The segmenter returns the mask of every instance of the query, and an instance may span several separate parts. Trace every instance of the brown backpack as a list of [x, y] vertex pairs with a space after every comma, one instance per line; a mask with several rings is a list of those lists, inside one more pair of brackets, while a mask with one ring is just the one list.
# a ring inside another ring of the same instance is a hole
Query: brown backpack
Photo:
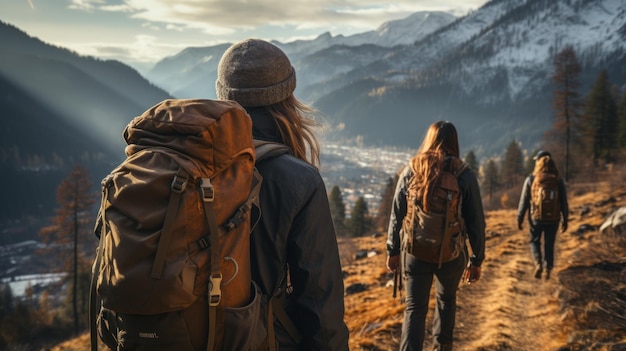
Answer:
[[541, 222], [554, 223], [560, 221], [559, 179], [557, 175], [549, 172], [542, 172], [535, 175], [532, 181], [531, 188], [531, 217], [534, 221]]
[[457, 178], [468, 168], [468, 164], [457, 158], [449, 158], [446, 162], [446, 166], [435, 180], [435, 184], [431, 198], [429, 211], [425, 211], [413, 190], [409, 190], [407, 196], [407, 213], [403, 222], [403, 230], [404, 246], [406, 251], [422, 261], [440, 264], [450, 261], [458, 257], [464, 249], [465, 243], [464, 223], [461, 213], [462, 197]]
[[[255, 168], [256, 151], [252, 135], [252, 122], [245, 110], [234, 101], [183, 99], [163, 101], [132, 120], [124, 131], [127, 158], [102, 181], [102, 200], [96, 230], [100, 240], [93, 271], [91, 311], [92, 329], [92, 349], [97, 349], [97, 332], [103, 342], [113, 349], [169, 349], [192, 350], [206, 344], [206, 349], [249, 349], [258, 347], [267, 337], [267, 317], [262, 316], [264, 298], [260, 296], [251, 278], [249, 238], [253, 224], [257, 219], [258, 196], [262, 178]], [[270, 153], [277, 154], [276, 149], [265, 146]], [[282, 144], [280, 154], [289, 150]], [[99, 310], [96, 299], [102, 301]]]

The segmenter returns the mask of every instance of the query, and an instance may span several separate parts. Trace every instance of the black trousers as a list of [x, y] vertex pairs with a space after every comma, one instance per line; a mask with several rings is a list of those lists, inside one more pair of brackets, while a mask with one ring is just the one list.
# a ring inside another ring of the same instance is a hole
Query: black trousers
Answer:
[[433, 345], [451, 345], [453, 341], [453, 332], [455, 324], [456, 300], [458, 286], [463, 274], [467, 260], [467, 254], [463, 253], [457, 258], [449, 262], [443, 263], [440, 269], [437, 264], [420, 261], [412, 255], [407, 253], [404, 262], [406, 301], [400, 346], [400, 350], [422, 350], [425, 336], [425, 325], [433, 277], [436, 277], [436, 293], [437, 305], [434, 313], [432, 331], [433, 339]]
[[[530, 251], [536, 264], [543, 264], [545, 260], [545, 268], [551, 270], [554, 265], [554, 249], [556, 236], [559, 225], [558, 221], [557, 223], [530, 223]], [[541, 245], [542, 235], [543, 233], [543, 256]]]

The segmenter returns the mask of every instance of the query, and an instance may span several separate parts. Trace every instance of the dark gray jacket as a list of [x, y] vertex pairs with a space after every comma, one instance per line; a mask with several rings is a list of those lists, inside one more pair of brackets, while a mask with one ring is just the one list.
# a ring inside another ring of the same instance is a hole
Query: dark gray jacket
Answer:
[[[251, 237], [252, 275], [263, 293], [270, 295], [277, 291], [285, 292], [287, 282], [286, 275], [288, 266], [292, 291], [281, 301], [303, 338], [301, 344], [296, 346], [279, 323], [275, 323], [277, 337], [281, 350], [348, 350], [348, 329], [344, 321], [344, 287], [336, 237], [330, 212], [326, 189], [319, 171], [314, 167], [288, 154], [261, 161], [257, 167], [263, 178], [260, 196], [261, 219], [254, 229]], [[253, 120], [253, 134], [256, 139], [277, 142], [282, 142], [274, 120], [261, 108], [247, 108]]]
[[[462, 205], [461, 214], [465, 223], [468, 237], [472, 251], [472, 255], [470, 259], [473, 265], [480, 267], [485, 257], [485, 222], [481, 196], [479, 186], [476, 178], [471, 169], [466, 169], [458, 178], [458, 183], [462, 193]], [[402, 228], [402, 224], [407, 211], [407, 192], [409, 183], [413, 174], [410, 166], [406, 166], [401, 172], [395, 192], [388, 229], [387, 250], [389, 256], [394, 256], [400, 254], [400, 232]]]

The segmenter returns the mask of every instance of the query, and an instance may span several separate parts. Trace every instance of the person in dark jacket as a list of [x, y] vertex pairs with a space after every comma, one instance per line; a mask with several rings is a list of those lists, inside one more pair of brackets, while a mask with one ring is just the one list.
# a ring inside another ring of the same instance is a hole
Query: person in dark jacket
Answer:
[[433, 341], [433, 350], [452, 350], [456, 305], [456, 293], [469, 259], [466, 277], [468, 283], [473, 283], [479, 280], [481, 273], [481, 265], [484, 259], [485, 233], [485, 223], [481, 197], [477, 179], [469, 167], [458, 176], [458, 184], [462, 193], [461, 215], [464, 221], [472, 252], [470, 258], [466, 244], [458, 257], [442, 264], [426, 262], [408, 252], [402, 242], [405, 238], [402, 228], [407, 212], [407, 198], [409, 187], [416, 187], [419, 202], [423, 204], [434, 182], [435, 173], [451, 161], [459, 158], [458, 136], [455, 127], [450, 122], [440, 121], [430, 126], [419, 150], [400, 174], [394, 197], [388, 230], [387, 245], [387, 268], [392, 271], [400, 269], [404, 272], [406, 291], [406, 304], [400, 344], [400, 350], [422, 350], [425, 336], [425, 321], [428, 310], [430, 293], [433, 277], [437, 279], [436, 287], [437, 305], [434, 316], [432, 329]]
[[285, 53], [275, 45], [259, 39], [247, 39], [234, 44], [226, 50], [219, 63], [216, 90], [219, 99], [236, 101], [246, 109], [253, 122], [253, 135], [255, 139], [286, 144], [292, 152], [258, 162], [257, 167], [263, 178], [260, 199], [261, 216], [251, 235], [251, 254], [252, 276], [263, 294], [276, 297], [302, 338], [296, 340], [290, 329], [278, 321], [273, 322], [279, 350], [348, 350], [349, 331], [344, 321], [344, 287], [337, 241], [329, 206], [326, 189], [317, 167], [319, 163], [319, 146], [313, 132], [315, 111], [295, 98], [296, 73]]
[[[535, 157], [535, 167], [533, 173], [526, 178], [522, 190], [518, 208], [517, 221], [519, 230], [523, 230], [523, 218], [528, 210], [528, 220], [530, 228], [530, 251], [535, 263], [534, 272], [534, 277], [540, 279], [545, 267], [546, 279], [550, 278], [551, 272], [554, 266], [554, 247], [560, 220], [543, 221], [535, 218], [532, 214], [537, 211], [531, 200], [531, 190], [534, 179], [540, 172], [546, 172], [556, 175], [558, 182], [559, 211], [562, 219], [562, 232], [566, 232], [568, 225], [568, 202], [565, 184], [562, 178], [558, 176], [558, 171], [550, 153], [541, 149]], [[542, 254], [541, 243], [542, 233], [544, 238], [543, 257]]]

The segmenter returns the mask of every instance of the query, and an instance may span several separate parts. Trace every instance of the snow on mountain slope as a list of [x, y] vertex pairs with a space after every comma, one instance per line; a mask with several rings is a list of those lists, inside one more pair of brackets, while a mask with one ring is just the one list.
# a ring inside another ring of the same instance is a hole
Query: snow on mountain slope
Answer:
[[444, 12], [425, 12], [416, 12], [405, 18], [386, 22], [381, 25], [375, 30], [347, 36], [340, 35], [334, 36], [327, 32], [322, 34], [313, 40], [299, 40], [283, 44], [277, 43], [288, 55], [309, 54], [325, 49], [334, 45], [357, 46], [368, 44], [378, 45], [384, 47], [392, 47], [398, 45], [408, 45], [420, 40], [438, 29], [443, 27], [453, 22], [457, 17]]
[[[626, 24], [626, 3], [622, 0], [575, 0], [565, 1], [543, 0], [500, 0], [490, 2], [479, 10], [461, 19], [412, 46], [397, 50], [390, 58], [389, 63], [399, 72], [404, 72], [405, 80], [414, 79], [409, 73], [422, 71], [421, 76], [429, 75], [458, 81], [467, 93], [496, 79], [495, 75], [504, 73], [508, 86], [507, 94], [501, 96], [514, 100], [525, 97], [533, 92], [537, 77], [545, 78], [552, 66], [552, 58], [567, 45], [573, 46], [583, 64], [594, 66], [609, 56], [625, 52]], [[494, 97], [484, 96], [485, 101], [492, 101]], [[431, 73], [442, 71], [443, 76]], [[393, 80], [399, 80], [397, 74]]]
[[618, 33], [626, 23], [624, 16], [626, 5], [623, 1], [606, 0], [589, 2], [580, 1], [569, 4], [565, 2], [530, 2], [519, 8], [519, 12], [528, 11], [530, 15], [517, 18], [512, 14], [503, 18], [498, 26], [482, 35], [476, 44], [495, 47], [494, 53], [488, 60], [476, 63], [485, 67], [508, 67], [510, 97], [515, 100], [523, 93], [526, 85], [532, 80], [534, 73], [552, 67], [553, 56], [567, 45], [572, 45], [585, 65], [595, 65], [603, 58], [617, 50], [624, 50], [624, 37]]

